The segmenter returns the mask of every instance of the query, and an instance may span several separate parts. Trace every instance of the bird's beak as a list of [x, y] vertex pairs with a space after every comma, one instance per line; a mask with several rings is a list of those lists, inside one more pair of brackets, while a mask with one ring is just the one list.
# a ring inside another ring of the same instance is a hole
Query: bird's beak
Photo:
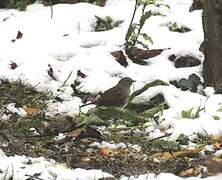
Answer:
[[132, 80], [132, 82], [136, 82], [136, 80]]

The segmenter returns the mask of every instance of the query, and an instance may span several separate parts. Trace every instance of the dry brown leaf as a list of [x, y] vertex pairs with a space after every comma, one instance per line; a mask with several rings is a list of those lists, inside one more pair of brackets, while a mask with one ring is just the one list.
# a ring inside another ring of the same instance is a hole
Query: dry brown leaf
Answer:
[[20, 32], [22, 31], [18, 31], [15, 39], [13, 39], [10, 41], [14, 43], [16, 40], [23, 38], [21, 37], [23, 37], [23, 33]]
[[152, 154], [152, 158], [155, 158], [161, 160], [168, 160], [172, 158], [179, 157], [191, 157], [189, 158], [197, 156], [199, 153], [199, 152], [203, 150], [203, 147], [198, 147], [194, 149], [188, 149], [184, 150], [171, 153], [167, 152], [157, 153], [153, 155]]
[[115, 56], [116, 61], [121, 65], [125, 67], [129, 66], [128, 65], [128, 63], [126, 57], [123, 52], [124, 51], [113, 51], [115, 52], [111, 52], [111, 54], [114, 58]]
[[77, 129], [73, 131], [67, 133], [66, 135], [69, 137], [78, 137], [81, 133], [83, 130], [84, 132], [83, 128], [78, 128], [80, 129]]
[[14, 70], [15, 69], [19, 66], [14, 62], [12, 60], [11, 63], [8, 65], [10, 65], [10, 69]]
[[37, 108], [27, 107], [23, 107], [23, 108], [26, 112], [28, 116], [34, 116], [42, 112], [42, 110]]
[[57, 81], [57, 80], [54, 75], [54, 71], [52, 67], [50, 66], [52, 65], [48, 65], [49, 69], [47, 71], [48, 75], [54, 80]]
[[166, 152], [162, 152], [160, 153], [156, 153], [151, 156], [153, 158], [160, 160], [167, 160], [173, 158], [172, 153]]
[[191, 177], [199, 175], [201, 173], [201, 169], [197, 167], [193, 167], [195, 168], [190, 168], [183, 171], [179, 173], [179, 176], [186, 177]]
[[159, 55], [165, 50], [167, 50], [171, 48], [159, 49], [155, 49], [147, 50], [136, 48], [135, 48], [133, 52], [133, 55], [138, 58], [141, 59], [147, 59], [155, 57]]
[[221, 143], [216, 142], [216, 143], [213, 144], [214, 149], [216, 150], [220, 150], [221, 148]]
[[23, 33], [20, 31], [18, 31], [17, 34], [16, 39], [21, 39], [23, 37]]
[[93, 138], [101, 139], [102, 137], [101, 133], [98, 132], [98, 131], [91, 127], [87, 125], [83, 125], [85, 126], [80, 127], [77, 129], [76, 129], [73, 131], [66, 134], [69, 137], [74, 137], [79, 139], [83, 139], [88, 137]]
[[193, 149], [188, 149], [180, 151], [173, 153], [173, 156], [176, 157], [192, 157], [190, 158], [194, 157], [200, 153], [201, 150], [202, 152], [203, 148], [204, 147], [197, 147]]
[[113, 152], [112, 149], [106, 148], [101, 148], [100, 150], [100, 154], [103, 156], [110, 156], [112, 153]]
[[80, 70], [77, 71], [77, 76], [81, 77], [82, 78], [86, 78], [88, 76]]
[[222, 141], [222, 136], [220, 135], [214, 135], [211, 137], [212, 141]]

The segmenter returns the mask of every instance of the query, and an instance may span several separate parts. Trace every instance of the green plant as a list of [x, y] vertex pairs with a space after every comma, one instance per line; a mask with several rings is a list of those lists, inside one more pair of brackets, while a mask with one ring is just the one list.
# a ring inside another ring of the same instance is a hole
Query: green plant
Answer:
[[217, 110], [217, 112], [222, 112], [222, 106], [220, 106]]
[[183, 33], [191, 31], [191, 29], [183, 25], [178, 25], [175, 21], [174, 23], [170, 22], [168, 26], [170, 31], [176, 32]]
[[141, 94], [147, 90], [148, 89], [152, 87], [159, 86], [159, 85], [168, 86], [168, 83], [165, 82], [161, 80], [156, 79], [158, 80], [156, 80], [146, 84], [140, 89], [133, 92], [130, 96], [128, 102], [128, 104], [137, 96]]
[[184, 110], [181, 112], [182, 118], [186, 118], [191, 119], [199, 118], [200, 113], [203, 109], [204, 111], [204, 108], [202, 108], [199, 106], [195, 112], [193, 112], [194, 108], [191, 108], [187, 110]]
[[27, 0], [5, 0], [4, 5], [5, 7], [9, 8], [13, 8], [17, 9], [21, 11], [25, 11], [27, 6]]
[[[163, 16], [161, 13], [153, 11], [152, 10], [146, 11], [146, 7], [149, 5], [154, 5], [157, 7], [164, 4], [156, 3], [160, 1], [157, 0], [136, 0], [136, 1], [132, 18], [127, 32], [125, 38], [125, 49], [127, 54], [131, 52], [135, 49], [136, 45], [141, 45], [144, 47], [142, 48], [148, 49], [148, 46], [138, 39], [141, 37], [146, 41], [150, 41], [148, 42], [153, 43], [152, 38], [145, 33], [142, 32], [142, 29], [147, 19], [148, 19], [153, 16]], [[142, 7], [142, 10], [140, 18], [139, 23], [134, 23], [134, 21], [136, 13], [137, 12], [139, 7]], [[170, 6], [164, 5], [168, 7]]]
[[189, 137], [183, 134], [181, 134], [177, 137], [176, 142], [180, 145], [188, 145], [189, 143]]
[[70, 78], [72, 74], [73, 71], [71, 71], [68, 76], [63, 83], [57, 90], [57, 91], [61, 91], [63, 92], [66, 90], [64, 88], [68, 86], [67, 83], [67, 82]]
[[199, 77], [195, 74], [191, 74], [188, 78], [188, 79], [183, 78], [178, 81], [170, 81], [170, 83], [174, 85], [178, 88], [180, 88], [184, 91], [189, 90], [192, 92], [197, 92], [197, 88], [201, 83], [201, 81]]
[[35, 89], [37, 88], [30, 85], [19, 80], [11, 82], [5, 80], [1, 82], [0, 91], [1, 96], [0, 97], [0, 107], [4, 106], [10, 103], [14, 103], [19, 107], [27, 106], [30, 107], [35, 107], [41, 109], [45, 109], [47, 106], [47, 100], [51, 99], [52, 97], [52, 93], [47, 91], [45, 92], [40, 92]]
[[84, 2], [94, 4], [100, 6], [104, 6], [105, 2], [105, 0], [82, 0], [79, 2]]
[[214, 120], [220, 120], [220, 117], [216, 115], [212, 116]]
[[97, 20], [97, 23], [95, 29], [96, 32], [103, 31], [111, 30], [112, 29], [119, 26], [123, 21], [113, 21], [113, 19], [109, 16], [107, 16], [104, 18], [96, 16], [95, 16]]

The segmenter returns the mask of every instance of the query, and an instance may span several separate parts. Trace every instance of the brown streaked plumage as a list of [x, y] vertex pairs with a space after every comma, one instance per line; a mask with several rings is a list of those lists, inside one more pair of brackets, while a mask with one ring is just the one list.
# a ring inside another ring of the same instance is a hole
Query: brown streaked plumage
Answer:
[[127, 102], [130, 94], [130, 88], [133, 82], [135, 82], [135, 81], [128, 77], [123, 77], [117, 84], [117, 85], [105, 91], [99, 98], [92, 102], [88, 104], [82, 105], [82, 107], [90, 104], [94, 104], [98, 107], [102, 106], [107, 107], [111, 107], [113, 106], [120, 107], [124, 106]]

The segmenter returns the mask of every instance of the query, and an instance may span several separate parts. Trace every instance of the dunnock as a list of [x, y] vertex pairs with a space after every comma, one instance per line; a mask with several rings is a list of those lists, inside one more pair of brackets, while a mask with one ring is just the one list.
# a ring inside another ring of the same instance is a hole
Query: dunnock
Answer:
[[124, 106], [127, 102], [130, 94], [130, 88], [133, 82], [135, 82], [135, 81], [128, 77], [123, 77], [117, 84], [117, 85], [105, 91], [99, 98], [92, 102], [88, 104], [83, 105], [82, 107], [86, 105], [93, 104], [94, 104], [98, 107], [102, 106], [106, 107], [117, 106], [115, 107], [120, 107]]

